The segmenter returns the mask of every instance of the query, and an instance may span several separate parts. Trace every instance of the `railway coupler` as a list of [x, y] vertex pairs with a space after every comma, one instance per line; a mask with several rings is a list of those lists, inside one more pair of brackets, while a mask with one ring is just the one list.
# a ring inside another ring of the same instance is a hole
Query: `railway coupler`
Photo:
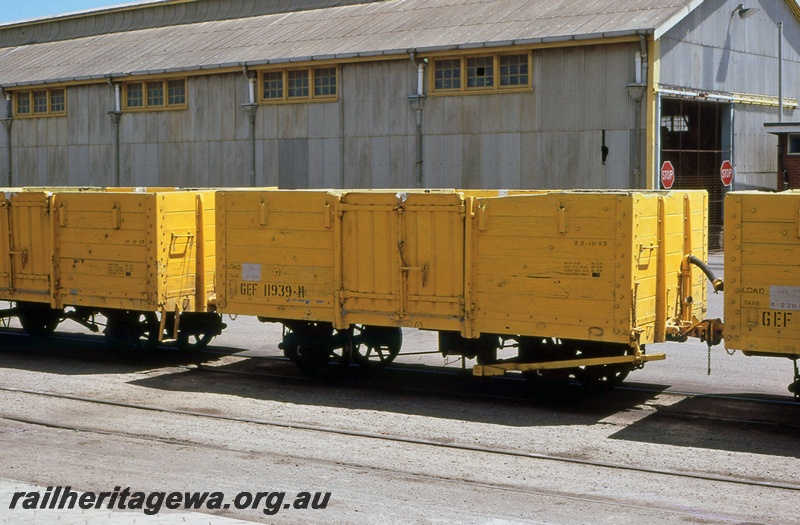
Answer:
[[699, 338], [701, 342], [706, 342], [709, 347], [720, 344], [724, 336], [724, 324], [720, 318], [715, 319], [707, 319], [697, 322], [690, 326], [680, 331], [680, 335], [685, 338], [690, 337]]

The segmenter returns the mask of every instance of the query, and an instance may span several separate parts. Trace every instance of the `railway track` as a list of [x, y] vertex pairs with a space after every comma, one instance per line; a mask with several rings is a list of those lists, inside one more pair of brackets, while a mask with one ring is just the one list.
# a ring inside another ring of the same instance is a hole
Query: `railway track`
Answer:
[[[679, 478], [707, 481], [716, 483], [741, 485], [766, 488], [792, 492], [800, 492], [800, 484], [783, 483], [676, 470], [650, 468], [621, 463], [606, 462], [482, 446], [455, 442], [449, 443], [425, 439], [356, 430], [347, 430], [328, 426], [285, 422], [267, 419], [231, 416], [134, 403], [131, 403], [52, 392], [8, 387], [0, 387], [0, 391], [11, 393], [73, 401], [117, 408], [184, 416], [255, 425], [369, 439], [378, 441], [420, 446], [427, 448], [456, 450], [480, 453], [493, 456], [509, 457], [586, 466], [617, 471], [626, 471]], [[3, 414], [1, 418], [15, 422], [57, 429], [113, 435], [143, 439], [173, 444], [186, 445], [207, 446], [184, 441], [95, 428], [7, 415]], [[503, 487], [508, 490], [525, 490]], [[458, 483], [469, 483], [464, 480]]]
[[[475, 380], [462, 369], [403, 364], [395, 362], [375, 374], [354, 365], [343, 367], [345, 383], [355, 381], [358, 386], [393, 392], [412, 393], [422, 395], [518, 404], [543, 403], [548, 406], [564, 407], [579, 407], [590, 397], [599, 393], [603, 396], [602, 403], [615, 403], [615, 399], [609, 399], [606, 388], [598, 390], [573, 383], [569, 385], [559, 384], [532, 387], [526, 379], [513, 375], [485, 380]], [[216, 357], [237, 356], [256, 362], [286, 364], [292, 373], [255, 371], [203, 365], [199, 359], [192, 365], [185, 364], [193, 354], [181, 353], [167, 343], [158, 347], [164, 354], [152, 353], [141, 357], [154, 365], [174, 366], [209, 373], [240, 375], [287, 381], [309, 382], [313, 381], [296, 371], [293, 364], [286, 357], [258, 355], [242, 348], [208, 347], [198, 351], [196, 355]], [[46, 338], [32, 338], [23, 332], [13, 330], [0, 332], [0, 338], [8, 348], [25, 347], [30, 340], [35, 340], [37, 348], [45, 352], [57, 349], [59, 354], [66, 351], [88, 349], [99, 351], [105, 356], [108, 352], [103, 336], [80, 333], [56, 333]], [[682, 399], [702, 399], [771, 406], [798, 406], [797, 401], [789, 396], [747, 396], [649, 388], [629, 382], [615, 387], [611, 391], [676, 396]], [[671, 410], [665, 407], [659, 407], [657, 414], [668, 417], [795, 429], [800, 429], [800, 424], [745, 418], [722, 416], [713, 414]], [[424, 379], [416, 381], [420, 386], [408, 381], [410, 375], [421, 377], [437, 376], [436, 384], [450, 384], [451, 388], [433, 388], [423, 385], [431, 383]], [[398, 376], [398, 381], [385, 380], [392, 376]], [[468, 382], [470, 388], [465, 391], [463, 382]], [[547, 387], [556, 388], [556, 392], [548, 392]], [[511, 392], [497, 395], [496, 391]], [[630, 407], [626, 410], [643, 410]]]

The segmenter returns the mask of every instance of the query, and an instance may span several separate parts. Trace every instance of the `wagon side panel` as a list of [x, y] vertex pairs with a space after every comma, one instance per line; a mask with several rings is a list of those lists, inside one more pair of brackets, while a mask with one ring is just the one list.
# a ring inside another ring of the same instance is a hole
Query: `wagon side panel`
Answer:
[[337, 195], [323, 191], [242, 191], [219, 191], [216, 197], [218, 223], [217, 234], [217, 278], [218, 310], [224, 313], [262, 316], [267, 318], [333, 322], [336, 302], [336, 242], [335, 214]]
[[160, 240], [156, 235], [158, 222], [156, 197], [152, 194], [102, 192], [98, 193], [61, 193], [57, 195], [56, 215], [58, 250], [57, 262], [59, 275], [56, 291], [61, 306], [70, 305], [150, 311], [158, 309], [159, 293], [158, 244]]
[[617, 255], [617, 195], [584, 194], [564, 192], [538, 195], [525, 195], [495, 198], [476, 199], [473, 222], [475, 247], [473, 265], [475, 300], [473, 306], [476, 331], [481, 332], [609, 341], [628, 341], [627, 337], [614, 332]]
[[464, 323], [464, 304], [465, 204], [463, 195], [452, 192], [419, 193], [415, 192], [349, 192], [342, 197], [342, 263], [343, 273], [342, 308], [344, 321], [349, 324], [414, 327], [425, 329], [462, 331]]

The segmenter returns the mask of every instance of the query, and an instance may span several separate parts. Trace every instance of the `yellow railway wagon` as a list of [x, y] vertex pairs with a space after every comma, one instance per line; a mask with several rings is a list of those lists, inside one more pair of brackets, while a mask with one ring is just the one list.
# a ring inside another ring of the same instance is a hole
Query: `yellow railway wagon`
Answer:
[[222, 329], [221, 317], [214, 313], [215, 275], [215, 191], [177, 191], [165, 188], [27, 188], [19, 191], [8, 191], [1, 202], [4, 212], [0, 224], [3, 247], [10, 253], [0, 268], [0, 298], [14, 302], [14, 308], [2, 312], [5, 317], [16, 315], [27, 331], [41, 335], [52, 332], [61, 320], [71, 319], [95, 331], [101, 327], [93, 319], [98, 312], [107, 318], [105, 333], [112, 339], [138, 346], [140, 337], [151, 343], [175, 336], [180, 345], [205, 344]]
[[[548, 334], [561, 338], [643, 344], [665, 341], [670, 320], [680, 320], [679, 276], [683, 256], [690, 253], [702, 259], [706, 257], [706, 205], [704, 192], [565, 192], [476, 199], [472, 223], [473, 332]], [[705, 316], [705, 278], [700, 271], [694, 273], [688, 295], [694, 299], [686, 321]]]
[[794, 359], [800, 358], [800, 192], [793, 191], [778, 193], [750, 192], [731, 192], [725, 198], [724, 258], [726, 289], [726, 298], [724, 310], [725, 326], [724, 344], [728, 350], [740, 350], [749, 355], [783, 356]]
[[[310, 369], [322, 364], [331, 353], [344, 360], [384, 364], [398, 354], [402, 327], [440, 331], [440, 352], [479, 358], [478, 375], [595, 365], [604, 367], [604, 379], [621, 368], [664, 356], [643, 354], [643, 344], [681, 338], [705, 313], [705, 277], [688, 263], [690, 256], [706, 259], [707, 199], [705, 192], [399, 191], [222, 191], [217, 196], [218, 305], [221, 312], [256, 315], [267, 321], [282, 321], [287, 330], [282, 346], [286, 354]], [[520, 354], [507, 362], [498, 361], [497, 353], [510, 340]]]
[[121, 309], [205, 312], [214, 293], [213, 270], [215, 243], [214, 220], [214, 191], [160, 191], [120, 192], [107, 190], [99, 192], [57, 193], [53, 195], [53, 215], [55, 239], [56, 282], [55, 293], [57, 306], [77, 305]]

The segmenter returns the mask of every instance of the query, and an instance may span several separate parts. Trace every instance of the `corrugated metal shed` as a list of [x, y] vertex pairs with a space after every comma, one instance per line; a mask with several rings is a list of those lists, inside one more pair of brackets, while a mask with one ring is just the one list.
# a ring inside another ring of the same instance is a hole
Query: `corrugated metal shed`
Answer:
[[701, 0], [391, 0], [380, 2], [146, 29], [111, 33], [64, 41], [0, 48], [0, 86], [10, 86], [95, 79], [135, 74], [192, 71], [242, 65], [254, 65], [323, 59], [404, 54], [411, 50], [430, 52], [450, 49], [532, 44], [653, 33], [676, 21], [700, 4]]

